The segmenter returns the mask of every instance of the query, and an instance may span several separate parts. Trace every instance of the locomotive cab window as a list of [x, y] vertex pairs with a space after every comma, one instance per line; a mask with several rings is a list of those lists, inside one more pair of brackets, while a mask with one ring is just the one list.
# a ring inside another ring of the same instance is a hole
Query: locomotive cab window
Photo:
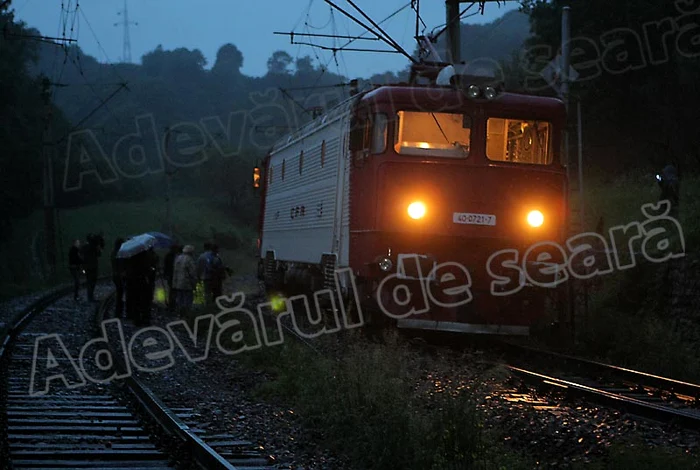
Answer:
[[529, 164], [547, 165], [552, 163], [552, 151], [551, 147], [552, 129], [550, 122], [532, 120], [489, 118], [487, 122], [487, 140], [486, 153], [488, 158], [493, 161], [498, 161]]
[[388, 121], [387, 115], [382, 114], [376, 114], [371, 118], [372, 128], [370, 147], [370, 153], [375, 154], [385, 153], [387, 145]]
[[464, 158], [468, 157], [471, 140], [471, 133], [472, 121], [470, 116], [465, 114], [428, 112], [400, 111], [397, 115], [394, 148], [397, 153], [408, 155], [445, 157], [454, 158]]

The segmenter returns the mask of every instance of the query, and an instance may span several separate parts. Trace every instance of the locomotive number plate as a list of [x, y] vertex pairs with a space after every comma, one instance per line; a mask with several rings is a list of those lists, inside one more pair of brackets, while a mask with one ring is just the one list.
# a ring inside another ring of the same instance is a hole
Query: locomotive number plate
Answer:
[[496, 224], [496, 216], [491, 214], [463, 213], [456, 213], [456, 211], [453, 215], [453, 223], [460, 224], [482, 225], [495, 226]]

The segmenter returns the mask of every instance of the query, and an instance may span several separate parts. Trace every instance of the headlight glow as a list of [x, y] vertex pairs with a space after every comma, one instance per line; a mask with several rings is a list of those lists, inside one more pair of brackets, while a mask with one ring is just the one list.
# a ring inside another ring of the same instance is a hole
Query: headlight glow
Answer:
[[426, 213], [426, 206], [421, 202], [416, 201], [409, 205], [407, 210], [408, 214], [411, 218], [416, 220], [420, 219], [424, 217]]
[[472, 85], [468, 87], [468, 96], [471, 98], [476, 98], [480, 95], [481, 91], [479, 87], [475, 85]]
[[544, 222], [544, 215], [538, 210], [533, 210], [528, 213], [527, 217], [527, 221], [530, 226], [535, 227], [540, 227]]

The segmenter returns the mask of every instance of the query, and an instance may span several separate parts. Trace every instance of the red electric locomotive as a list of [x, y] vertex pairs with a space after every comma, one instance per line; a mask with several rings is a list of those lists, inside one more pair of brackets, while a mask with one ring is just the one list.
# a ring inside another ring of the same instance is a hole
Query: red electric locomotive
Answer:
[[260, 230], [260, 278], [272, 289], [299, 287], [307, 291], [336, 287], [334, 272], [340, 272], [337, 287], [346, 298], [356, 291], [365, 315], [372, 311], [374, 320], [393, 319], [399, 327], [463, 332], [526, 335], [543, 314], [545, 299], [554, 291], [543, 281], [560, 275], [552, 258], [536, 249], [554, 242], [561, 247], [567, 234], [567, 178], [560, 156], [566, 119], [565, 106], [560, 99], [503, 92], [497, 84], [482, 77], [460, 75], [449, 65], [430, 84], [381, 86], [362, 92], [278, 142], [265, 159], [262, 186]]

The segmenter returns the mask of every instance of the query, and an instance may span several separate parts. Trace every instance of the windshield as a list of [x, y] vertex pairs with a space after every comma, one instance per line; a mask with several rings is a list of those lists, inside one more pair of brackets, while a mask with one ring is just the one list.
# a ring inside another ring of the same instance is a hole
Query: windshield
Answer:
[[551, 140], [551, 126], [550, 122], [516, 119], [489, 118], [487, 122], [487, 156], [490, 160], [530, 164], [546, 165], [552, 163]]
[[395, 138], [395, 151], [400, 154], [426, 156], [436, 156], [456, 158], [466, 158], [469, 152], [471, 133], [471, 117], [466, 114], [426, 112], [400, 111], [397, 116]]

